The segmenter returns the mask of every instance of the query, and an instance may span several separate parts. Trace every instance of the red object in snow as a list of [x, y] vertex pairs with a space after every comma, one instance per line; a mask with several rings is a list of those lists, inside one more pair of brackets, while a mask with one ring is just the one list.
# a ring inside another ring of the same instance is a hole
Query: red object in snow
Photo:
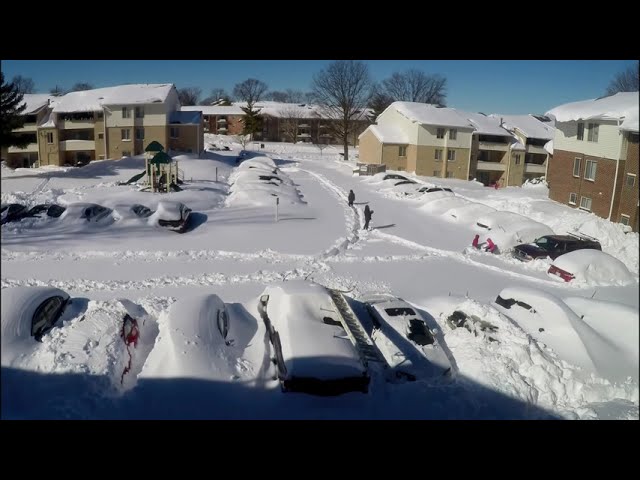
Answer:
[[139, 327], [136, 319], [126, 314], [123, 319], [123, 324], [121, 332], [121, 337], [125, 343], [127, 352], [129, 357], [127, 365], [123, 371], [121, 377], [121, 384], [123, 384], [124, 376], [130, 371], [132, 358], [131, 353], [128, 346], [132, 344], [136, 347], [139, 339]]
[[496, 246], [493, 241], [489, 238], [487, 240], [487, 251], [491, 252], [489, 253], [494, 253]]
[[494, 185], [494, 188], [497, 190], [499, 187], [497, 181]]
[[472, 247], [477, 248], [478, 248], [479, 239], [479, 235], [477, 234], [476, 234], [472, 242]]

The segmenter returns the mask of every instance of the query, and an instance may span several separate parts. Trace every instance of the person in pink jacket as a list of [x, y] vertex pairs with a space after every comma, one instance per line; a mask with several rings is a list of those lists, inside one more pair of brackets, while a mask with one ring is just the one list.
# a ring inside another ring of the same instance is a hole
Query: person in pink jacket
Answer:
[[492, 238], [488, 238], [487, 241], [487, 245], [486, 250], [491, 253], [494, 253], [496, 246], [492, 240], [490, 239]]
[[480, 247], [478, 245], [479, 241], [479, 236], [480, 235], [476, 234], [472, 242], [472, 247], [473, 247], [477, 249]]

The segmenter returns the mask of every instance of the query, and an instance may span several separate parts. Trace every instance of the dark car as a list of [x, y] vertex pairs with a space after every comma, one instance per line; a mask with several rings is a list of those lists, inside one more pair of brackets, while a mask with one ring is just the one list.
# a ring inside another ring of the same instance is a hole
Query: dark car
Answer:
[[383, 177], [383, 180], [409, 180], [409, 179], [401, 175], [397, 174], [388, 174]]
[[12, 204], [3, 204], [0, 210], [1, 214], [1, 224], [3, 224], [19, 220], [23, 218], [26, 211], [26, 206], [19, 204], [14, 203]]
[[565, 235], [548, 235], [538, 238], [534, 243], [526, 244], [522, 244], [515, 247], [513, 254], [517, 259], [524, 261], [529, 261], [540, 258], [548, 258], [555, 259], [563, 254], [582, 249], [591, 249], [602, 250], [600, 243], [595, 239], [581, 236]]
[[24, 217], [39, 217], [45, 214], [50, 217], [58, 218], [65, 210], [67, 208], [56, 204], [40, 204], [31, 208], [29, 211], [24, 214]]

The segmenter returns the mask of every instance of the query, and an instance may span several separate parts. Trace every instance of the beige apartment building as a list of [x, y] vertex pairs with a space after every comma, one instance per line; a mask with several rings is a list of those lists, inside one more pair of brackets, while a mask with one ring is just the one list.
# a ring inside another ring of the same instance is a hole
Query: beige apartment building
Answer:
[[82, 165], [94, 160], [110, 158], [114, 159], [142, 154], [146, 146], [153, 141], [158, 141], [168, 150], [199, 154], [204, 148], [202, 117], [201, 112], [181, 112], [176, 87], [172, 84], [133, 84], [74, 92], [58, 97], [35, 95], [25, 95], [27, 122], [22, 130], [36, 140], [24, 149], [11, 148], [2, 154], [10, 167], [53, 165]]

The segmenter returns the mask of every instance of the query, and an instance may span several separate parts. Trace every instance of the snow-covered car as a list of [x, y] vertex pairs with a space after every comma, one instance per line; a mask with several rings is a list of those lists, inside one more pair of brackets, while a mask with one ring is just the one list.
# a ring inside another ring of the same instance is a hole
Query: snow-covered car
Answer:
[[621, 354], [617, 345], [587, 322], [576, 314], [564, 301], [554, 295], [538, 289], [526, 287], [507, 287], [500, 292], [495, 301], [496, 308], [509, 317], [531, 336], [551, 349], [562, 359], [583, 369], [588, 373], [594, 373], [612, 381], [625, 381], [630, 371], [627, 357]]
[[431, 193], [444, 191], [453, 193], [452, 189], [447, 187], [433, 186], [426, 186], [418, 189], [419, 194], [420, 193]]
[[23, 217], [27, 210], [25, 205], [14, 203], [12, 204], [3, 204], [0, 208], [0, 213], [1, 217], [0, 223], [3, 224], [19, 220]]
[[[73, 372], [86, 374], [90, 377], [107, 377], [110, 385], [116, 388], [133, 383], [145, 356], [153, 344], [153, 338], [150, 334], [154, 322], [140, 322], [128, 313], [139, 315], [133, 303], [126, 300], [115, 300], [104, 302], [86, 301], [73, 298], [66, 292], [58, 288], [18, 286], [1, 289], [1, 346], [2, 366], [32, 371], [58, 373]], [[150, 342], [143, 346], [145, 339]]]
[[114, 220], [112, 216], [112, 209], [93, 203], [72, 203], [67, 205], [65, 211], [60, 215], [60, 219], [65, 221], [74, 220], [72, 221], [81, 220], [97, 224], [103, 224], [111, 222]]
[[553, 235], [554, 233], [552, 229], [545, 225], [518, 214], [512, 212], [502, 211], [497, 211], [482, 216], [477, 219], [476, 226], [476, 230], [480, 235], [480, 244], [485, 243], [489, 237], [497, 247], [496, 253], [507, 253], [517, 245], [532, 242], [536, 239], [546, 235]]
[[148, 207], [144, 205], [140, 204], [132, 204], [134, 205], [126, 204], [119, 204], [114, 206], [113, 211], [113, 215], [115, 219], [120, 221], [124, 220], [137, 219], [145, 219], [151, 216], [154, 212]]
[[576, 281], [597, 284], [625, 284], [633, 281], [633, 277], [623, 262], [604, 252], [593, 249], [584, 249], [567, 253], [556, 258], [549, 268], [548, 273], [552, 278], [560, 279], [566, 282]]
[[366, 296], [361, 299], [365, 304], [374, 326], [371, 338], [396, 377], [411, 381], [436, 377], [440, 377], [451, 374], [452, 367], [449, 359], [441, 347], [436, 336], [437, 332], [431, 331], [422, 317], [413, 306], [399, 297], [374, 295]]
[[497, 211], [495, 209], [487, 205], [475, 202], [468, 202], [455, 205], [442, 214], [446, 217], [450, 217], [460, 222], [466, 222], [471, 223], [480, 216]]
[[57, 204], [38, 204], [31, 208], [25, 215], [25, 217], [41, 217], [45, 215], [49, 217], [57, 218], [61, 216], [67, 208]]
[[156, 212], [149, 217], [151, 221], [162, 227], [168, 228], [170, 230], [179, 233], [184, 233], [188, 227], [190, 217], [192, 210], [182, 203], [174, 201], [160, 201], [157, 208]]
[[367, 392], [370, 379], [366, 368], [363, 364], [357, 351], [339, 320], [340, 314], [326, 288], [316, 283], [303, 281], [289, 281], [268, 286], [260, 297], [259, 312], [266, 326], [274, 353], [278, 376], [283, 391], [300, 392], [321, 395], [336, 395], [352, 391]]
[[582, 238], [571, 235], [547, 235], [537, 239], [533, 242], [519, 245], [514, 248], [513, 256], [522, 261], [529, 261], [540, 258], [547, 258], [555, 259], [560, 256], [569, 252], [582, 249], [592, 249], [601, 250], [601, 244], [595, 239]]
[[138, 378], [194, 378], [221, 381], [230, 381], [248, 377], [252, 372], [246, 368], [242, 358], [245, 349], [257, 331], [257, 323], [254, 318], [233, 314], [218, 295], [206, 293], [183, 298], [171, 305], [167, 313], [159, 318], [159, 334], [153, 349], [147, 358]]

